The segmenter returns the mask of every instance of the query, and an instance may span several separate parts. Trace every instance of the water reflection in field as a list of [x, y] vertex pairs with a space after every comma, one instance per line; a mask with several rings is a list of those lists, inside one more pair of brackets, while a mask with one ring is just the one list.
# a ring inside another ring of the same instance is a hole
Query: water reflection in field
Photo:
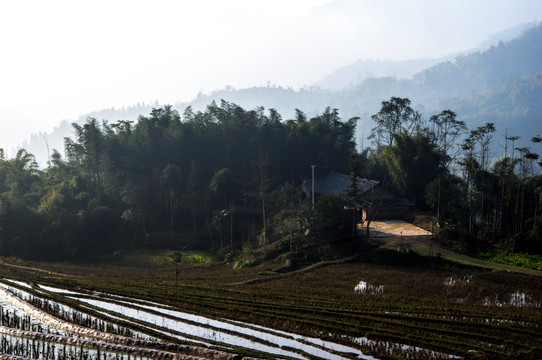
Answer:
[[284, 332], [278, 333], [270, 329], [243, 326], [242, 323], [234, 324], [205, 317], [186, 313], [161, 307], [156, 307], [145, 305], [132, 304], [128, 302], [116, 303], [96, 299], [80, 298], [79, 301], [134, 319], [144, 322], [149, 326], [157, 326], [162, 331], [174, 336], [182, 334], [197, 338], [259, 351], [280, 356], [287, 356], [302, 359], [306, 357], [294, 351], [286, 350], [286, 348], [295, 349], [312, 356], [328, 359], [344, 359], [345, 357], [334, 352], [355, 354], [359, 359], [375, 359], [365, 355], [357, 349], [316, 339], [307, 338]]
[[[67, 320], [77, 316], [93, 322], [103, 321], [107, 317], [111, 329], [120, 329], [120, 323], [131, 328], [131, 336], [148, 341], [153, 341], [159, 338], [174, 339], [206, 348], [213, 347], [235, 352], [235, 349], [244, 348], [250, 351], [256, 351], [267, 356], [289, 359], [311, 359], [315, 358], [335, 360], [348, 359], [359, 359], [374, 360], [375, 358], [362, 352], [361, 348], [384, 350], [406, 350], [438, 358], [454, 357], [411, 346], [370, 340], [364, 337], [350, 338], [335, 334], [329, 334], [329, 338], [339, 338], [341, 343], [277, 330], [263, 326], [225, 319], [219, 319], [182, 312], [175, 308], [148, 301], [101, 293], [74, 291], [48, 286], [39, 285], [32, 290], [23, 283], [12, 282], [1, 287], [28, 303], [36, 303], [36, 299], [48, 302], [48, 306], [55, 308], [59, 316]], [[382, 293], [383, 287], [372, 286], [362, 281], [359, 285], [357, 291], [375, 295]], [[25, 307], [20, 307], [15, 310], [24, 315]], [[76, 333], [72, 334], [68, 332], [61, 335], [80, 336]], [[62, 303], [61, 298], [73, 306]], [[54, 292], [54, 299], [47, 296]]]

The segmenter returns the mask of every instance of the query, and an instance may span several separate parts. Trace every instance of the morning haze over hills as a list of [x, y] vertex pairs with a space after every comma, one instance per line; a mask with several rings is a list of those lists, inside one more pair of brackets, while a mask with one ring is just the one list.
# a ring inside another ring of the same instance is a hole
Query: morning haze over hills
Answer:
[[65, 0], [29, 0], [22, 2], [0, 2], [0, 214], [0, 359], [13, 359], [213, 359], [234, 360], [275, 359], [304, 360], [401, 359], [542, 360], [542, 4], [541, 0], [182, 0], [95, 0], [88, 2]]
[[[359, 116], [356, 139], [361, 146], [373, 126], [371, 115], [377, 112], [382, 102], [393, 96], [409, 98], [426, 119], [444, 109], [451, 109], [471, 128], [490, 122], [494, 123], [500, 135], [518, 136], [527, 141], [533, 135], [541, 133], [540, 122], [542, 115], [542, 73], [540, 60], [542, 56], [542, 24], [529, 22], [496, 34], [476, 48], [436, 59], [416, 59], [400, 61], [374, 60], [361, 59], [350, 65], [340, 68], [329, 74], [323, 74], [321, 81], [298, 90], [273, 84], [237, 89], [230, 87], [208, 93], [200, 93], [192, 101], [175, 103], [174, 107], [182, 114], [189, 105], [195, 111], [203, 111], [211, 102], [225, 100], [239, 105], [248, 110], [262, 106], [266, 109], [276, 109], [283, 119], [293, 118], [296, 108], [311, 116], [321, 113], [326, 107], [337, 108], [342, 119]], [[44, 165], [52, 149], [63, 150], [64, 138], [73, 136], [72, 121], [65, 120], [50, 133], [33, 134], [22, 146], [36, 157]], [[80, 117], [76, 122], [82, 124], [90, 117], [111, 122], [119, 120], [137, 120], [138, 116], [149, 114], [152, 109], [164, 105], [157, 102], [152, 104], [135, 104], [131, 106], [99, 110]]]
[[[456, 112], [459, 119], [465, 121], [469, 127], [475, 127], [487, 122], [493, 122], [500, 133], [518, 136], [527, 140], [533, 135], [541, 132], [539, 121], [542, 117], [542, 77], [541, 73], [542, 43], [542, 24], [531, 23], [519, 25], [496, 34], [476, 48], [437, 59], [417, 59], [401, 61], [361, 60], [323, 76], [319, 83], [296, 90], [270, 84], [263, 86], [238, 89], [228, 87], [205, 94], [201, 92], [193, 101], [176, 103], [173, 107], [181, 113], [190, 105], [194, 111], [202, 111], [213, 101], [218, 103], [223, 100], [235, 103], [246, 109], [252, 109], [260, 106], [276, 109], [284, 119], [292, 118], [297, 108], [311, 116], [321, 112], [327, 107], [337, 108], [343, 119], [359, 116], [362, 120], [358, 123], [357, 136], [358, 146], [362, 143], [373, 126], [370, 116], [379, 110], [381, 102], [395, 96], [410, 98], [415, 108], [419, 109], [427, 118], [447, 108]], [[72, 121], [65, 120], [50, 133], [33, 134], [22, 146], [35, 156], [42, 165], [46, 162], [48, 151], [63, 149], [65, 138], [73, 135]], [[81, 125], [89, 117], [112, 122], [119, 120], [137, 120], [139, 115], [148, 115], [152, 109], [162, 105], [157, 102], [153, 104], [135, 104], [129, 107], [104, 109], [81, 116], [77, 121]]]

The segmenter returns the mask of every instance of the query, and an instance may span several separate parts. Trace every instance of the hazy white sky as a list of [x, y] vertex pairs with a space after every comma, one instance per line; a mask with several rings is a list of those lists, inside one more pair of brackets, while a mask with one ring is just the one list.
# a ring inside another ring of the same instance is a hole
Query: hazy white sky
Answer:
[[0, 2], [0, 146], [8, 149], [20, 143], [32, 132], [43, 130], [49, 131], [63, 119], [73, 120], [87, 112], [113, 106], [129, 106], [139, 102], [172, 103], [191, 100], [200, 91], [207, 92], [230, 85], [236, 88], [272, 83], [285, 86], [298, 87], [316, 82], [332, 71], [360, 59], [403, 59], [440, 56], [474, 47], [497, 32], [522, 23], [542, 20], [542, 0], [211, 0], [21, 0]]

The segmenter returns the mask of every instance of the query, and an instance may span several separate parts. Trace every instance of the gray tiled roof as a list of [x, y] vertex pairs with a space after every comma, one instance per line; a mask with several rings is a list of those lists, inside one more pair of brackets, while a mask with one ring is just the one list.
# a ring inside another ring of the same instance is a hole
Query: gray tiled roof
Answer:
[[[346, 190], [350, 183], [350, 175], [343, 174], [334, 172], [331, 172], [326, 175], [315, 179], [315, 194], [323, 195], [336, 194], [341, 194]], [[378, 184], [378, 181], [358, 178], [358, 187], [362, 194]], [[312, 186], [311, 179], [305, 181], [306, 187], [310, 190]]]

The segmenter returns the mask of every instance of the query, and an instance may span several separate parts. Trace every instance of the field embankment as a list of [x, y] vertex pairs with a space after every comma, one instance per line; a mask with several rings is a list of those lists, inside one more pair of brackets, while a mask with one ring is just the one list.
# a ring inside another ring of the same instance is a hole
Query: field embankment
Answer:
[[[244, 323], [341, 345], [381, 359], [391, 356], [418, 358], [430, 358], [444, 354], [462, 357], [526, 355], [541, 348], [542, 328], [542, 290], [539, 273], [516, 268], [512, 271], [502, 271], [494, 264], [460, 256], [430, 243], [428, 238], [404, 238], [398, 252], [398, 238], [379, 238], [377, 247], [359, 254], [348, 261], [325, 262], [285, 274], [279, 273], [285, 266], [279, 259], [264, 262], [256, 266], [233, 270], [232, 264], [189, 260], [180, 264], [177, 280], [173, 262], [155, 260], [158, 254], [153, 254], [153, 267], [145, 261], [132, 261], [84, 265], [49, 263], [18, 263], [14, 266], [0, 266], [3, 276], [58, 286], [67, 289], [113, 294], [156, 302], [180, 311], [213, 319], [230, 319]], [[405, 242], [415, 251], [403, 251]], [[351, 355], [337, 355], [346, 359]]]

